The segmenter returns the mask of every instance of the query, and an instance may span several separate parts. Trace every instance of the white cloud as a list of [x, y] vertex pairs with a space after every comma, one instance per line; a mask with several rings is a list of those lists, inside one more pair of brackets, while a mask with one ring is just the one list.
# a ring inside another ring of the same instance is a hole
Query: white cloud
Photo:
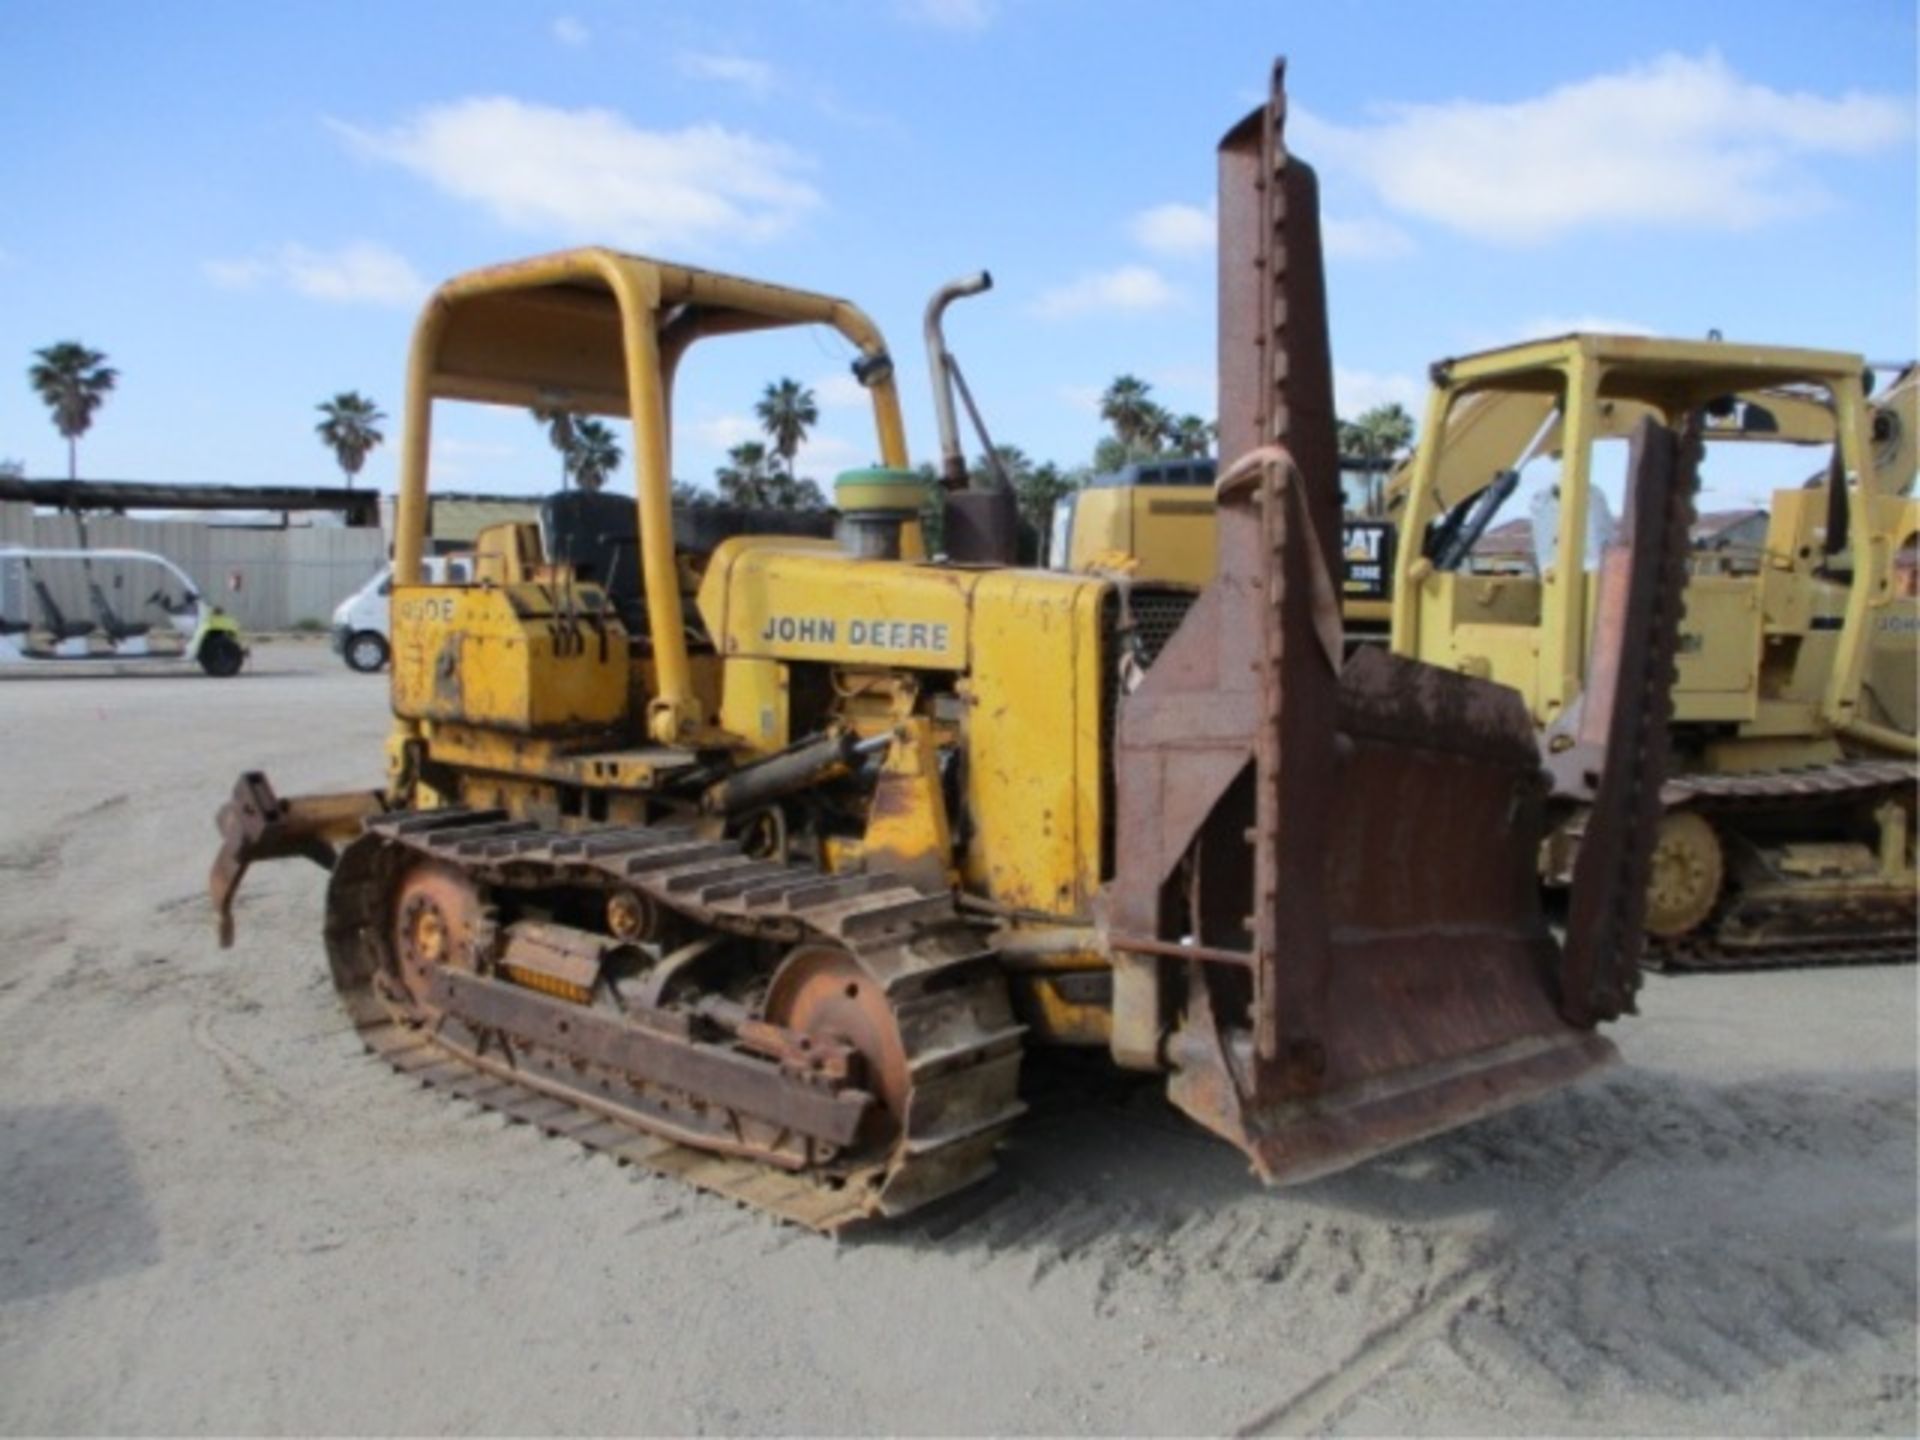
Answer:
[[1472, 329], [1465, 333], [1461, 342], [1466, 350], [1475, 351], [1561, 336], [1578, 332], [1638, 336], [1655, 334], [1654, 329], [1638, 321], [1592, 312], [1539, 314], [1512, 323]]
[[432, 440], [431, 468], [434, 474], [442, 479], [470, 479], [477, 473], [487, 472], [491, 464], [515, 459], [523, 453], [518, 447], [501, 442], [481, 441], [452, 436], [435, 435]]
[[1367, 218], [1349, 220], [1324, 215], [1321, 224], [1324, 250], [1330, 258], [1352, 260], [1376, 260], [1396, 258], [1411, 253], [1414, 247], [1411, 238], [1402, 230], [1386, 221]]
[[977, 32], [984, 30], [992, 21], [996, 7], [993, 0], [897, 0], [896, 9], [907, 19], [947, 30]]
[[795, 473], [818, 481], [824, 489], [829, 487], [839, 471], [870, 463], [874, 457], [874, 444], [857, 445], [838, 436], [816, 433], [807, 438], [798, 449], [795, 458]]
[[433, 453], [436, 459], [445, 456], [459, 458], [494, 459], [510, 458], [520, 453], [520, 447], [501, 442], [466, 439], [461, 437], [435, 435], [432, 442]]
[[1101, 405], [1102, 389], [1096, 385], [1061, 385], [1056, 388], [1056, 393], [1070, 407], [1085, 414], [1098, 417]]
[[683, 51], [676, 56], [676, 65], [682, 74], [694, 79], [715, 81], [736, 86], [756, 99], [764, 99], [774, 88], [775, 74], [773, 66], [768, 62], [738, 55]]
[[1216, 246], [1217, 223], [1213, 210], [1177, 202], [1158, 205], [1137, 213], [1128, 222], [1129, 232], [1137, 244], [1154, 253], [1177, 257], [1203, 254], [1212, 251]]
[[1418, 377], [1353, 369], [1335, 365], [1334, 372], [1335, 408], [1340, 417], [1352, 419], [1380, 405], [1397, 403], [1418, 419], [1422, 411], [1427, 387]]
[[1655, 334], [1654, 329], [1640, 322], [1606, 315], [1583, 313], [1575, 315], [1546, 315], [1533, 317], [1514, 329], [1514, 337], [1520, 339], [1546, 338], [1578, 332], [1643, 336]]
[[766, 440], [761, 427], [753, 417], [739, 414], [721, 414], [701, 418], [687, 427], [693, 440], [712, 452], [724, 452], [748, 440]]
[[281, 263], [288, 285], [301, 294], [330, 301], [412, 305], [426, 292], [427, 285], [402, 256], [377, 244], [354, 244], [332, 253], [315, 252], [294, 244], [283, 248]]
[[561, 16], [552, 21], [551, 32], [555, 40], [564, 45], [577, 48], [585, 45], [591, 36], [586, 26], [574, 16]]
[[1043, 292], [1034, 306], [1037, 313], [1048, 318], [1059, 318], [1091, 312], [1137, 312], [1161, 308], [1173, 302], [1178, 294], [1155, 269], [1141, 265], [1124, 265], [1111, 270], [1089, 273], [1063, 285]]
[[1210, 404], [1217, 391], [1217, 374], [1212, 366], [1192, 364], [1169, 364], [1144, 371], [1145, 377], [1154, 385], [1175, 392], [1207, 397]]
[[272, 281], [309, 298], [338, 303], [363, 303], [404, 307], [414, 305], [427, 293], [428, 285], [405, 258], [387, 247], [360, 241], [328, 253], [296, 244], [286, 244], [269, 257], [207, 260], [202, 267], [203, 273], [214, 285], [230, 289], [251, 289]]
[[240, 290], [254, 288], [274, 272], [274, 266], [268, 262], [256, 259], [222, 259], [203, 261], [201, 268], [204, 275], [209, 281], [220, 288]]
[[1479, 238], [1509, 244], [1539, 243], [1586, 225], [1636, 225], [1671, 228], [1738, 229], [1819, 209], [1827, 198], [1809, 158], [1867, 153], [1898, 141], [1911, 130], [1910, 102], [1852, 91], [1836, 98], [1778, 90], [1744, 80], [1715, 52], [1697, 58], [1668, 54], [1639, 66], [1562, 86], [1538, 97], [1505, 103], [1466, 100], [1380, 106], [1373, 121], [1347, 127], [1296, 109], [1290, 125], [1298, 149], [1332, 170], [1345, 170], [1370, 185], [1390, 208]]
[[819, 406], [823, 408], [868, 408], [871, 402], [869, 392], [850, 373], [830, 373], [809, 382], [806, 387], [812, 391]]
[[479, 205], [505, 225], [579, 241], [602, 241], [647, 250], [738, 238], [762, 240], [781, 234], [822, 203], [819, 194], [799, 176], [808, 160], [783, 144], [709, 123], [665, 132], [640, 129], [610, 109], [559, 109], [503, 96], [431, 106], [390, 131], [376, 132], [332, 121], [361, 152], [417, 174], [447, 195]]

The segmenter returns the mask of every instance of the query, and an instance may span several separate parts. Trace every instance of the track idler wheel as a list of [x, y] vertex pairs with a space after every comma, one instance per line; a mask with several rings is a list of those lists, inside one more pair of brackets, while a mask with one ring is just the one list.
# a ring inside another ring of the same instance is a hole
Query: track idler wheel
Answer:
[[430, 982], [434, 967], [443, 966], [471, 970], [477, 967], [477, 949], [484, 916], [483, 903], [466, 876], [453, 867], [429, 862], [412, 866], [403, 872], [394, 893], [392, 913], [392, 948], [395, 976], [418, 1015], [433, 1015]]
[[846, 951], [827, 945], [801, 945], [790, 953], [775, 972], [763, 1008], [767, 1021], [805, 1036], [832, 1039], [850, 1046], [861, 1058], [863, 1072], [860, 1083], [882, 1102], [861, 1138], [863, 1144], [883, 1145], [898, 1137], [904, 1126], [911, 1087], [907, 1053], [895, 1013], [884, 992]]
[[1666, 815], [1659, 824], [1650, 865], [1646, 930], [1663, 941], [1682, 938], [1706, 922], [1718, 902], [1725, 874], [1724, 847], [1710, 822], [1695, 812], [1682, 810]]

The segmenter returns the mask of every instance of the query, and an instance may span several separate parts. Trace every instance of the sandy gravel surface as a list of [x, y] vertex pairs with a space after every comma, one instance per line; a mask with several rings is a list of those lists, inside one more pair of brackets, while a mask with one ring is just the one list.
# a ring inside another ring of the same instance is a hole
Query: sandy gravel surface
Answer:
[[1652, 980], [1639, 1018], [1616, 1029], [1629, 1064], [1573, 1092], [1295, 1192], [1262, 1192], [1232, 1152], [1199, 1136], [1145, 1087], [1051, 1065], [997, 1182], [928, 1219], [836, 1246], [411, 1087], [361, 1055], [336, 1009], [320, 956], [320, 872], [286, 863], [255, 875], [240, 910], [241, 948], [216, 950], [202, 893], [214, 807], [241, 766], [263, 765], [286, 790], [374, 784], [385, 722], [383, 682], [350, 675], [319, 647], [279, 644], [230, 683], [182, 674], [0, 679], [0, 1422], [5, 1431], [775, 1431], [1916, 1432], [1916, 994], [1913, 968]]

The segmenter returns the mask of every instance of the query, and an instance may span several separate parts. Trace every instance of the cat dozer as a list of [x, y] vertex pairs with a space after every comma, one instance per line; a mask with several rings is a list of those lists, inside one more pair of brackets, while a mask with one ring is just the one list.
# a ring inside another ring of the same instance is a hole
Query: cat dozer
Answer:
[[[1913, 495], [1920, 428], [1920, 365], [1870, 367], [1861, 355], [1740, 343], [1580, 333], [1438, 363], [1422, 442], [1386, 481], [1384, 519], [1347, 516], [1343, 605], [1347, 639], [1511, 685], [1525, 696], [1543, 747], [1565, 747], [1561, 717], [1577, 702], [1596, 599], [1586, 535], [1606, 525], [1591, 508], [1613, 448], [1649, 413], [1666, 424], [1698, 412], [1709, 466], [1723, 475], [1765, 449], [1827, 456], [1808, 484], [1773, 493], [1763, 533], [1736, 547], [1698, 545], [1691, 556], [1673, 704], [1672, 762], [1651, 872], [1646, 963], [1659, 969], [1724, 969], [1915, 960], [1916, 944], [1915, 816], [1920, 612], [1913, 586], [1920, 503]], [[1213, 498], [1147, 474], [1088, 489], [1062, 517], [1068, 568], [1121, 568], [1134, 578], [1203, 583], [1213, 573]], [[1483, 557], [1475, 548], [1539, 480], [1578, 502], [1535, 557]], [[1564, 800], [1541, 866], [1550, 886], [1565, 885], [1585, 827], [1577, 786]], [[1875, 368], [1899, 372], [1871, 397], [1862, 386]]]
[[[1734, 968], [1915, 959], [1916, 662], [1920, 607], [1897, 583], [1897, 561], [1920, 533], [1920, 502], [1912, 497], [1917, 378], [1911, 368], [1869, 401], [1860, 355], [1769, 346], [1584, 334], [1522, 344], [1438, 363], [1419, 450], [1389, 494], [1399, 531], [1423, 539], [1397, 547], [1390, 590], [1390, 640], [1393, 651], [1512, 685], [1524, 696], [1549, 754], [1564, 747], [1599, 596], [1584, 555], [1608, 522], [1594, 500], [1614, 441], [1648, 415], [1667, 421], [1698, 413], [1717, 474], [1725, 474], [1763, 446], [1825, 449], [1829, 463], [1807, 486], [1774, 492], [1763, 530], [1744, 550], [1698, 550], [1691, 558], [1673, 699], [1672, 762], [1651, 872], [1648, 963], [1667, 968]], [[1550, 486], [1537, 492], [1532, 524], [1537, 560], [1530, 573], [1474, 573], [1474, 542], [1534, 476]], [[1542, 866], [1555, 884], [1567, 880], [1586, 825], [1577, 808], [1553, 833]]]
[[[1166, 1079], [1172, 1101], [1277, 1182], [1306, 1180], [1553, 1090], [1613, 1056], [1595, 1026], [1630, 1009], [1662, 761], [1686, 515], [1683, 444], [1651, 421], [1637, 439], [1633, 517], [1609, 557], [1601, 671], [1577, 741], [1595, 796], [1562, 944], [1543, 910], [1534, 868], [1550, 794], [1524, 704], [1510, 689], [1376, 651], [1344, 658], [1337, 595], [1339, 502], [1315, 178], [1284, 147], [1279, 70], [1271, 97], [1221, 143], [1221, 411], [1226, 449], [1217, 576], [1202, 592], [1014, 568], [978, 554], [928, 561], [888, 350], [871, 320], [848, 302], [601, 250], [571, 251], [453, 279], [425, 307], [412, 352], [393, 594], [392, 733], [385, 785], [363, 793], [281, 798], [260, 774], [243, 775], [224, 810], [211, 896], [229, 941], [235, 890], [252, 862], [302, 854], [330, 868], [325, 939], [336, 985], [367, 1046], [400, 1072], [569, 1138], [822, 1231], [910, 1211], [981, 1178], [1021, 1109], [1018, 1069], [1029, 1046], [1082, 1046]], [[718, 532], [675, 542], [668, 419], [674, 373], [696, 341], [803, 323], [831, 326], [857, 350], [882, 465], [840, 478], [837, 538]], [[420, 584], [433, 405], [455, 399], [625, 415], [633, 421], [637, 521], [583, 572], [558, 532], [508, 525], [481, 535], [467, 584]], [[948, 526], [989, 548], [995, 525]]]

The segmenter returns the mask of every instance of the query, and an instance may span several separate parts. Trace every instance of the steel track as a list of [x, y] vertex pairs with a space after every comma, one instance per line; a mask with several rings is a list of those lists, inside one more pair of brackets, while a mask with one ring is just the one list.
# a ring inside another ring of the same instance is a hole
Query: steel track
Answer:
[[[686, 825], [560, 830], [492, 811], [441, 810], [382, 816], [343, 854], [328, 896], [328, 946], [337, 989], [366, 1046], [399, 1073], [577, 1143], [822, 1232], [912, 1210], [990, 1174], [996, 1143], [1024, 1109], [1017, 1095], [1021, 1037], [990, 949], [945, 891], [930, 894], [886, 875], [830, 876], [808, 867], [751, 858], [732, 841], [699, 839]], [[483, 896], [521, 888], [627, 887], [708, 931], [787, 944], [810, 940], [844, 948], [888, 996], [903, 1036], [912, 1086], [901, 1134], [886, 1153], [797, 1172], [747, 1156], [718, 1154], [649, 1128], [647, 1117], [595, 1093], [519, 1067], [510, 1046], [480, 1054], [395, 1004], [385, 984], [388, 883], [399, 862], [412, 855], [461, 869]]]
[[[1837, 763], [1771, 771], [1684, 774], [1670, 778], [1661, 791], [1666, 809], [1693, 809], [1707, 818], [1798, 807], [1912, 794], [1920, 780], [1920, 766], [1901, 760], [1845, 760]], [[1661, 971], [1745, 970], [1915, 962], [1920, 932], [1890, 933], [1880, 937], [1824, 940], [1812, 935], [1770, 947], [1730, 947], [1720, 943], [1713, 932], [1720, 918], [1735, 902], [1730, 896], [1694, 934], [1665, 942], [1648, 935], [1644, 964]]]

